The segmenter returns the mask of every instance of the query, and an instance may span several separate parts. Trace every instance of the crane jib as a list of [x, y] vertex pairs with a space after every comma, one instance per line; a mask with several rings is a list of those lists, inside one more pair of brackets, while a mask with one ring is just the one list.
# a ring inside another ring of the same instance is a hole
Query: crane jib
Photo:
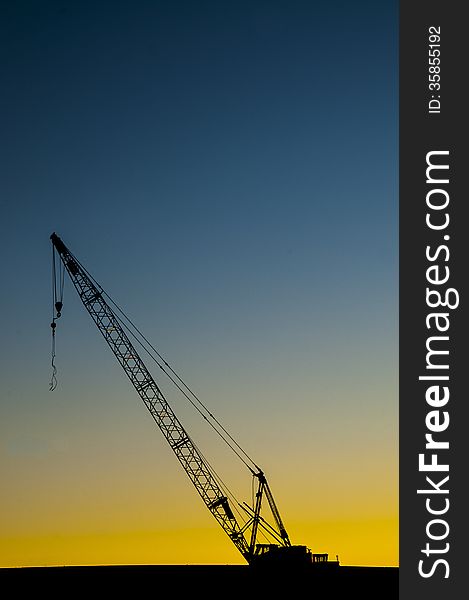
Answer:
[[[273, 551], [279, 548], [279, 544], [257, 544], [257, 532], [260, 527], [275, 537], [284, 551], [296, 549], [295, 552], [290, 552], [288, 556], [300, 556], [300, 549], [305, 549], [305, 557], [311, 552], [304, 546], [291, 546], [289, 539], [263, 472], [252, 472], [259, 482], [255, 508], [248, 510], [249, 518], [244, 524], [240, 525], [230, 505], [228, 498], [219, 484], [217, 476], [200, 452], [172, 409], [124, 329], [120, 319], [105, 299], [105, 293], [68, 249], [54, 232], [51, 236], [52, 244], [60, 257], [83, 304], [170, 446], [206, 506], [246, 560], [250, 563], [255, 563], [260, 556], [284, 556], [286, 552], [280, 553]], [[265, 494], [275, 522], [275, 528], [269, 525], [260, 515], [262, 495]], [[244, 533], [251, 528], [251, 538], [249, 543]]]

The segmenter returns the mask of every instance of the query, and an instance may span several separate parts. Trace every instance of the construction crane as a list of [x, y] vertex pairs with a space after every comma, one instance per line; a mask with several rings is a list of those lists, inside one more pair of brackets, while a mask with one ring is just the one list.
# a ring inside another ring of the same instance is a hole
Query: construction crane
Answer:
[[[129, 336], [138, 341], [135, 331], [146, 341], [153, 352], [160, 360], [159, 365], [187, 398], [200, 402], [197, 397], [141, 333], [69, 250], [54, 232], [50, 237], [53, 245], [54, 315], [51, 326], [54, 342], [55, 338], [56, 319], [60, 317], [63, 304], [63, 277], [66, 270], [83, 304], [148, 410], [206, 506], [249, 565], [282, 565], [291, 566], [327, 563], [327, 555], [312, 555], [308, 547], [292, 545], [264, 473], [209, 411], [203, 418], [211, 421], [217, 432], [248, 468], [258, 485], [253, 506], [240, 502], [235, 509], [244, 520], [236, 517], [225, 487], [220, 479], [184, 428], [141, 358]], [[273, 522], [269, 523], [261, 514], [264, 497], [267, 501]], [[259, 529], [269, 538], [269, 543], [258, 543]], [[54, 359], [55, 355], [55, 345], [53, 341], [53, 388], [56, 384]], [[58, 276], [56, 272], [56, 254], [60, 257], [61, 270]]]

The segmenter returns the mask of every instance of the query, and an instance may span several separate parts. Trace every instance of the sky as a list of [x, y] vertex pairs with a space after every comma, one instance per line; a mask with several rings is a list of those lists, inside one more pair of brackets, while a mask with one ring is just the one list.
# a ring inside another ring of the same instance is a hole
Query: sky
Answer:
[[[0, 6], [1, 85], [0, 204], [2, 345], [0, 349], [0, 566], [38, 565], [244, 563], [241, 556], [207, 510], [81, 304], [69, 281], [65, 281], [64, 306], [57, 328], [57, 389], [51, 393], [51, 232], [56, 232], [266, 473], [291, 540], [351, 565], [398, 565], [398, 6], [396, 1], [153, 1], [16, 1]], [[221, 474], [250, 495], [250, 475], [241, 474], [182, 398], [152, 370], [178, 417]]]

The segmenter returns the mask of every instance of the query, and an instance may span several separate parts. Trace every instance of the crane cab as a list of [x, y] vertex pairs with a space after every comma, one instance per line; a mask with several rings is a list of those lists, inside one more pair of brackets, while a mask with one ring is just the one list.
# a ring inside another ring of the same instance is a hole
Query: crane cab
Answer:
[[257, 544], [254, 555], [249, 563], [257, 567], [281, 567], [282, 569], [289, 568], [295, 569], [300, 568], [330, 569], [339, 566], [339, 561], [329, 561], [328, 554], [313, 554], [307, 546], [300, 545], [286, 546], [282, 546], [275, 544]]
[[310, 566], [312, 563], [312, 555], [310, 550], [305, 546], [298, 545], [292, 546], [281, 546], [277, 544], [257, 544], [252, 563], [257, 566], [266, 566], [273, 567], [278, 565], [283, 568], [288, 567], [295, 567]]

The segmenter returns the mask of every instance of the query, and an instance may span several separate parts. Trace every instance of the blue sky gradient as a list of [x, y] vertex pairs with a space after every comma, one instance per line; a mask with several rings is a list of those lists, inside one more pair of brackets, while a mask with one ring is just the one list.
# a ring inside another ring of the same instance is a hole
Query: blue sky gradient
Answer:
[[[125, 456], [127, 477], [142, 468], [140, 484], [149, 477], [135, 449], [145, 436], [162, 436], [152, 428], [68, 282], [57, 337], [58, 390], [50, 394], [50, 234], [55, 230], [86, 267], [125, 310], [273, 477], [300, 532], [309, 531], [307, 494], [319, 494], [326, 511], [352, 519], [336, 498], [349, 493], [359, 507], [364, 485], [379, 518], [397, 518], [398, 127], [397, 2], [255, 2], [16, 2], [1, 6], [2, 86], [0, 181], [2, 260], [1, 438], [0, 459], [8, 484], [1, 511], [11, 536], [19, 535], [26, 520], [31, 531], [42, 530], [24, 494], [35, 470], [43, 475], [27, 489], [34, 495], [45, 480], [49, 491], [62, 480], [54, 466], [63, 460], [87, 489], [99, 478], [99, 464], [110, 464], [122, 440], [134, 451]], [[177, 482], [185, 477], [172, 457], [150, 450], [160, 475]], [[78, 504], [60, 519], [48, 513], [50, 531], [65, 531], [81, 510], [88, 515], [97, 498], [89, 498], [89, 510]], [[383, 559], [358, 555], [350, 561], [397, 563], [397, 545]], [[199, 500], [190, 489], [185, 497], [188, 514]], [[111, 499], [115, 484], [109, 483], [99, 493]], [[307, 485], [295, 464], [308, 464]], [[352, 481], [355, 471], [367, 474], [366, 482]], [[84, 438], [91, 455], [79, 454]], [[196, 428], [189, 411], [185, 427]], [[38, 504], [45, 509], [48, 494]]]

